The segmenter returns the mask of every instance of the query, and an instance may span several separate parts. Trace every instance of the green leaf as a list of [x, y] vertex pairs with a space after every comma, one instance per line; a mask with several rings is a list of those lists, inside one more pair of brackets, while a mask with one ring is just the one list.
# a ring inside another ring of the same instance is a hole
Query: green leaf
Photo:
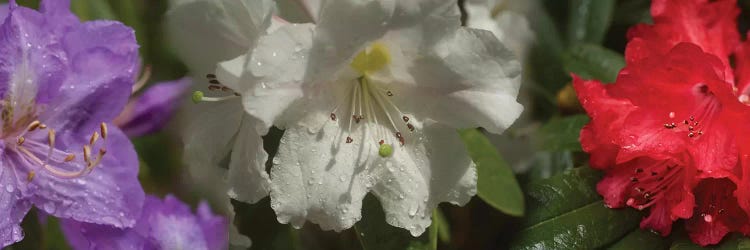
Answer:
[[433, 223], [437, 226], [438, 230], [438, 237], [441, 243], [447, 244], [450, 243], [451, 239], [451, 235], [450, 226], [447, 219], [443, 213], [440, 209], [436, 209], [433, 214]]
[[632, 249], [647, 250], [657, 250], [666, 249], [669, 245], [669, 240], [653, 232], [645, 230], [640, 229], [636, 229], [614, 244], [607, 249], [612, 250], [628, 250]]
[[426, 233], [419, 237], [415, 238], [405, 229], [395, 227], [387, 224], [383, 210], [376, 198], [372, 195], [368, 195], [363, 199], [362, 218], [355, 226], [356, 232], [362, 246], [363, 250], [374, 250], [387, 249], [400, 250], [404, 249], [409, 250], [435, 250], [436, 245], [437, 232], [431, 227]]
[[493, 207], [509, 215], [516, 216], [522, 216], [524, 213], [524, 205], [523, 194], [511, 169], [485, 135], [477, 129], [469, 129], [460, 132], [462, 139], [466, 145], [470, 155], [477, 167], [478, 177], [478, 196]]
[[527, 187], [527, 200], [529, 207], [526, 218], [523, 224], [527, 226], [531, 226], [561, 215], [597, 201], [601, 199], [595, 188], [597, 183], [601, 177], [600, 172], [587, 167], [578, 167], [570, 170], [560, 175], [555, 176], [551, 178], [530, 183]]
[[621, 1], [618, 3], [616, 8], [617, 10], [614, 14], [613, 20], [613, 24], [626, 26], [630, 26], [641, 23], [653, 23], [650, 11], [650, 6], [651, 0], [629, 0], [627, 1]]
[[750, 239], [745, 237], [740, 234], [733, 234], [726, 237], [719, 244], [705, 248], [701, 247], [694, 243], [686, 236], [679, 239], [675, 240], [669, 248], [671, 250], [697, 250], [706, 249], [725, 250], [729, 250], [740, 249], [745, 250], [750, 249]]
[[71, 3], [71, 8], [76, 15], [82, 20], [88, 20], [107, 19], [112, 20], [117, 19], [111, 7], [107, 1], [99, 0], [72, 0]]
[[595, 79], [607, 83], [614, 82], [619, 72], [625, 65], [624, 57], [619, 53], [597, 45], [589, 44], [579, 44], [570, 48], [563, 56], [563, 63], [566, 71], [576, 74], [585, 79]]
[[568, 150], [564, 151], [539, 151], [535, 152], [531, 160], [530, 168], [526, 174], [526, 181], [532, 181], [546, 179], [564, 172], [575, 167], [574, 162], [574, 157], [572, 152]]
[[252, 241], [252, 249], [264, 250], [285, 249], [301, 249], [299, 240], [297, 234], [297, 230], [288, 225], [278, 223], [276, 216], [270, 205], [270, 198], [267, 197], [255, 204], [249, 204], [231, 200], [236, 215], [234, 224], [236, 224], [240, 233], [249, 237]]
[[581, 152], [582, 150], [579, 140], [580, 132], [584, 125], [590, 121], [587, 115], [576, 115], [562, 118], [553, 119], [543, 126], [540, 129], [537, 134], [538, 136], [535, 140], [539, 148], [543, 150], [554, 151], [566, 151]]
[[570, 0], [568, 31], [568, 39], [571, 45], [584, 42], [596, 44], [601, 44], [611, 23], [616, 0]]
[[639, 213], [632, 209], [612, 209], [605, 207], [601, 201], [597, 201], [564, 214], [544, 221], [522, 230], [511, 245], [510, 249], [593, 249], [601, 247], [621, 237], [637, 227], [641, 217]]

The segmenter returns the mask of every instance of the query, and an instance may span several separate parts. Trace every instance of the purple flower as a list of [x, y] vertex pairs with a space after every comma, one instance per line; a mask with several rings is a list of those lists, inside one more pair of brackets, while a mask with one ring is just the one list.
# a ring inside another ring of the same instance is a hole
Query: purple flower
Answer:
[[11, 0], [0, 28], [0, 248], [19, 241], [24, 237], [19, 224], [32, 205], [53, 216], [90, 223], [104, 224], [122, 228], [133, 226], [140, 215], [144, 194], [137, 180], [138, 160], [132, 145], [124, 134], [117, 127], [107, 125], [123, 108], [128, 99], [138, 63], [138, 49], [133, 30], [118, 22], [106, 21], [80, 22], [69, 10], [69, 0], [43, 0], [39, 11], [19, 6]]
[[228, 221], [223, 217], [213, 214], [206, 202], [201, 202], [197, 209], [196, 214], [192, 214], [189, 207], [173, 196], [168, 195], [163, 201], [153, 196], [148, 196], [144, 205], [143, 213], [136, 223], [135, 227], [128, 229], [118, 229], [107, 226], [83, 223], [71, 220], [62, 220], [62, 227], [64, 235], [73, 249], [157, 249], [182, 249], [209, 250], [226, 249], [228, 242], [227, 235]]
[[176, 110], [180, 102], [184, 100], [184, 95], [190, 87], [191, 82], [188, 77], [174, 81], [159, 83], [147, 89], [139, 96], [132, 98], [126, 106], [122, 113], [115, 119], [114, 123], [119, 127], [130, 137], [136, 137], [146, 135], [157, 131], [164, 127]]

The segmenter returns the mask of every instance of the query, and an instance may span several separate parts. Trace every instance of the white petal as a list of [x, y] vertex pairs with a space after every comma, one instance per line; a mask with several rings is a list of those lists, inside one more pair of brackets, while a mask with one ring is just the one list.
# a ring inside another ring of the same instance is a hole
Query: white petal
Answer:
[[234, 138], [237, 134], [239, 130], [243, 115], [242, 107], [239, 99], [220, 102], [202, 102], [198, 104], [188, 104], [184, 114], [187, 126], [182, 130], [182, 136], [185, 148], [184, 159], [191, 170], [192, 174], [200, 176], [204, 168], [217, 168], [229, 155], [234, 145]]
[[393, 87], [400, 98], [399, 102], [403, 104], [405, 110], [409, 110], [421, 117], [426, 117], [459, 128], [482, 127], [493, 133], [501, 133], [519, 117], [524, 108], [516, 101], [521, 81], [521, 68], [519, 62], [510, 51], [506, 48], [488, 31], [461, 28], [452, 37], [441, 41], [433, 47], [431, 52], [423, 52], [424, 56], [416, 58], [410, 71], [414, 84], [397, 84]]
[[372, 185], [370, 162], [374, 159], [379, 158], [375, 142], [363, 142], [360, 129], [351, 136], [356, 139], [350, 144], [345, 143], [346, 136], [338, 125], [328, 119], [328, 115], [321, 112], [311, 113], [300, 123], [290, 127], [285, 132], [271, 171], [271, 191], [272, 207], [276, 212], [278, 219], [281, 223], [290, 223], [296, 227], [301, 227], [307, 221], [319, 224], [322, 229], [340, 231], [350, 227], [361, 218], [362, 199]]
[[381, 171], [378, 178], [379, 182], [373, 190], [381, 202], [386, 214], [387, 222], [394, 226], [407, 229], [415, 236], [421, 235], [430, 224], [432, 212], [440, 202], [449, 202], [456, 205], [465, 205], [476, 193], [476, 182], [477, 178], [475, 167], [455, 129], [437, 124], [430, 124], [419, 131], [421, 140], [411, 143], [407, 141], [407, 150], [395, 153], [393, 161], [387, 161], [382, 163], [388, 171]]
[[[467, 203], [476, 193], [476, 170], [455, 130], [446, 126], [430, 125], [406, 136], [406, 147], [394, 145], [394, 154], [389, 157], [381, 157], [378, 153], [377, 137], [372, 135], [374, 125], [370, 124], [355, 127], [353, 133], [347, 133], [335, 122], [331, 121], [325, 111], [311, 112], [297, 125], [286, 130], [271, 172], [271, 192], [272, 206], [281, 222], [300, 227], [307, 221], [318, 224], [325, 230], [345, 230], [361, 218], [362, 198], [372, 188], [383, 205], [388, 223], [392, 225], [410, 230], [413, 235], [421, 235], [430, 224], [431, 213], [441, 201], [461, 205]], [[349, 144], [345, 143], [347, 135], [355, 140]]]
[[193, 72], [202, 74], [213, 72], [216, 63], [236, 57], [246, 52], [265, 31], [269, 27], [275, 4], [272, 0], [184, 0], [182, 1], [174, 1], [166, 17], [167, 27], [171, 38], [181, 58], [186, 62]]
[[251, 115], [259, 119], [263, 126], [259, 126], [259, 133], [263, 134], [274, 124], [281, 127], [285, 127], [285, 121], [278, 121], [286, 109], [303, 95], [302, 85], [308, 63], [308, 55], [312, 42], [312, 34], [314, 26], [310, 24], [289, 24], [281, 27], [274, 32], [260, 39], [256, 48], [246, 65], [246, 71], [236, 89], [242, 94], [245, 110]]
[[241, 127], [235, 139], [235, 143], [231, 156], [228, 176], [229, 180], [230, 188], [228, 193], [231, 198], [248, 203], [254, 203], [268, 195], [270, 182], [269, 177], [265, 169], [265, 165], [268, 155], [264, 150], [262, 138], [255, 131], [257, 121], [248, 115], [244, 115]]
[[[526, 17], [535, 3], [527, 0], [519, 1], [502, 1], [502, 3], [497, 3], [497, 1], [475, 0], [465, 2], [465, 7], [468, 17], [467, 22], [467, 27], [488, 30], [492, 32], [497, 37], [520, 58], [523, 60], [526, 56], [528, 50], [534, 39], [534, 34]], [[492, 13], [495, 8], [500, 8], [493, 18]]]

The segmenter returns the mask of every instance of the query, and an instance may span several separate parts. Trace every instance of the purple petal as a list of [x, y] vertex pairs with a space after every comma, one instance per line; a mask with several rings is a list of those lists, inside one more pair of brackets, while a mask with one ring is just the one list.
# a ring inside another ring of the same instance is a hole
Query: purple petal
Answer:
[[[60, 178], [45, 170], [36, 171], [34, 179], [28, 184], [28, 193], [33, 204], [53, 216], [90, 223], [110, 225], [120, 228], [133, 226], [140, 215], [144, 200], [144, 193], [137, 179], [138, 169], [138, 159], [132, 145], [126, 136], [113, 125], [109, 130], [107, 139], [105, 140], [107, 153], [100, 164], [95, 167], [91, 173], [82, 177], [70, 179]], [[78, 152], [81, 145], [89, 142], [70, 139], [64, 141], [75, 142], [71, 148], [66, 143], [57, 148], [64, 149], [68, 152]], [[52, 166], [69, 171], [76, 170], [65, 166]], [[80, 155], [77, 161], [81, 162]]]
[[74, 249], [99, 249], [95, 246], [117, 246], [116, 249], [176, 249], [190, 245], [190, 249], [227, 249], [227, 222], [224, 218], [214, 215], [206, 205], [202, 204], [197, 211], [197, 215], [193, 215], [188, 206], [169, 194], [163, 201], [153, 196], [148, 196], [143, 209], [143, 214], [133, 229], [114, 229], [99, 225], [86, 224], [70, 220], [62, 221], [64, 234]]
[[63, 79], [65, 77], [63, 61], [66, 57], [54, 38], [53, 32], [49, 28], [49, 23], [55, 21], [31, 9], [16, 6], [12, 7], [0, 29], [0, 94], [5, 99], [10, 99], [13, 105], [30, 105], [36, 103], [47, 103], [52, 96], [56, 95]]
[[[31, 206], [29, 202], [21, 199], [21, 191], [17, 188], [18, 184], [15, 173], [13, 173], [13, 168], [3, 167], [0, 170], [0, 249], [19, 241], [23, 238], [23, 236], [20, 225], [21, 222], [29, 210]], [[2, 166], [6, 166], [5, 161], [7, 159], [2, 159], [3, 163]]]
[[197, 216], [205, 238], [208, 249], [227, 249], [228, 236], [227, 232], [228, 220], [225, 218], [217, 215], [212, 212], [207, 202], [201, 202], [197, 209]]
[[115, 124], [119, 126], [128, 136], [133, 137], [141, 136], [158, 131], [164, 127], [173, 115], [180, 103], [185, 100], [184, 96], [190, 86], [191, 82], [189, 78], [184, 78], [179, 80], [157, 84], [145, 90], [143, 94], [130, 101], [123, 112], [115, 120]]
[[71, 133], [73, 137], [85, 137], [97, 128], [99, 123], [112, 120], [121, 112], [127, 101], [136, 76], [136, 69], [138, 65], [138, 46], [132, 29], [117, 22], [105, 21], [86, 22], [76, 27], [65, 36], [62, 43], [69, 56], [71, 63], [70, 75], [61, 88], [60, 93], [53, 102], [54, 106], [49, 109], [42, 115], [40, 120], [62, 132]]
[[0, 20], [4, 20], [7, 16], [9, 11], [9, 5], [7, 4], [0, 4]]

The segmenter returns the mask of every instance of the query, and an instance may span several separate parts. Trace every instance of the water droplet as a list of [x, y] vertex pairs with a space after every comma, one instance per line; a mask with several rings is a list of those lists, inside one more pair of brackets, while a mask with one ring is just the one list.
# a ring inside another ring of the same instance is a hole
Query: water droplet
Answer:
[[56, 209], [55, 203], [49, 202], [43, 206], [44, 211], [50, 214], [54, 213]]
[[15, 190], [13, 186], [14, 185], [8, 184], [5, 188], [7, 192], [11, 193]]
[[409, 212], [409, 216], [412, 217], [414, 217], [416, 214], [419, 208], [418, 205], [414, 205], [414, 206], [410, 208]]

